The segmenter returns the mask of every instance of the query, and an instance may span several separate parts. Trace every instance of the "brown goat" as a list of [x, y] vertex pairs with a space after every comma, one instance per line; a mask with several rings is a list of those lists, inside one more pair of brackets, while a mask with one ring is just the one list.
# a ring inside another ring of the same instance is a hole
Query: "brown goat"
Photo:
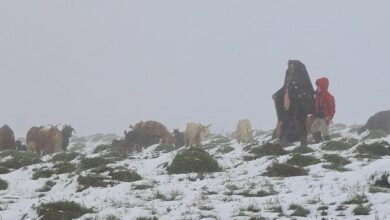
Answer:
[[16, 149], [16, 145], [14, 133], [11, 128], [7, 125], [4, 125], [4, 126], [0, 128], [0, 150], [15, 149]]
[[127, 148], [133, 146], [141, 147], [145, 147], [150, 146], [154, 144], [160, 143], [166, 145], [173, 145], [175, 141], [174, 137], [168, 130], [164, 125], [159, 122], [155, 121], [147, 121], [145, 122], [141, 121], [135, 125], [129, 127], [133, 130], [125, 133], [125, 140]]
[[33, 127], [28, 131], [26, 140], [27, 144], [27, 151], [30, 152], [34, 152], [40, 155], [46, 154], [50, 154], [54, 153], [59, 152], [63, 149], [61, 147], [63, 140], [63, 138], [61, 132], [57, 127], [53, 126], [43, 126], [39, 127]]

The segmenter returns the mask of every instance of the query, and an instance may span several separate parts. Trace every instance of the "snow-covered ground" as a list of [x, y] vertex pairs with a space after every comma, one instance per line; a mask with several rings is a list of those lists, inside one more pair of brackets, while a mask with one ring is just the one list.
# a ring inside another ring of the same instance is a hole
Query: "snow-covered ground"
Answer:
[[[242, 159], [249, 153], [231, 137], [229, 142], [214, 146], [206, 149], [218, 162], [223, 168], [222, 172], [201, 175], [191, 174], [167, 175], [166, 165], [171, 163], [178, 150], [165, 153], [155, 151], [156, 145], [148, 148], [141, 153], [131, 155], [112, 164], [106, 165], [112, 167], [121, 166], [136, 171], [143, 179], [132, 183], [124, 182], [103, 188], [88, 188], [78, 193], [78, 173], [53, 175], [49, 178], [32, 179], [34, 169], [54, 166], [49, 160], [52, 156], [45, 156], [42, 163], [18, 169], [6, 174], [1, 174], [0, 178], [10, 183], [8, 189], [0, 191], [0, 220], [38, 219], [35, 207], [42, 203], [64, 200], [74, 201], [93, 209], [96, 213], [83, 215], [80, 219], [120, 219], [136, 219], [142, 217], [156, 217], [163, 220], [186, 219], [255, 219], [260, 216], [268, 219], [390, 219], [390, 193], [369, 193], [370, 176], [376, 173], [390, 172], [390, 156], [385, 156], [376, 160], [358, 159], [353, 157], [356, 146], [348, 150], [334, 152], [321, 149], [322, 144], [309, 144], [315, 152], [306, 154], [321, 159], [321, 163], [305, 167], [309, 174], [305, 176], [281, 178], [262, 176], [266, 168], [276, 161], [284, 164], [293, 154], [273, 157], [264, 157], [249, 161]], [[101, 134], [83, 138], [73, 138], [69, 149], [85, 154], [89, 157], [99, 157], [102, 153], [92, 154], [97, 145], [109, 143], [118, 136]], [[365, 216], [355, 216], [352, 211], [357, 205], [345, 205], [345, 210], [336, 211], [342, 203], [355, 196], [364, 194], [369, 201], [363, 205], [371, 207], [370, 214]], [[353, 162], [344, 167], [351, 171], [340, 172], [321, 167], [328, 163], [321, 157], [326, 153], [337, 153]], [[311, 212], [306, 217], [290, 217], [294, 210], [288, 210], [291, 204], [298, 204]], [[362, 136], [349, 132], [349, 128], [332, 131], [341, 135], [336, 140], [343, 138], [355, 138], [362, 142]], [[273, 189], [274, 195], [259, 197], [237, 195], [243, 192], [255, 193], [259, 191], [269, 191]], [[57, 184], [48, 192], [36, 192], [50, 179]], [[271, 138], [269, 132], [256, 138], [261, 144]], [[234, 150], [228, 153], [218, 151], [222, 145], [232, 146]], [[282, 214], [271, 210], [276, 208], [281, 208]], [[71, 162], [77, 165], [80, 159], [76, 158]], [[136, 186], [144, 186], [144, 190], [138, 190]], [[376, 140], [366, 140], [366, 143], [380, 141]], [[297, 146], [291, 146], [285, 150], [292, 150]], [[390, 142], [390, 137], [381, 139]], [[321, 207], [327, 209], [325, 214]], [[166, 199], [161, 198], [161, 193]]]

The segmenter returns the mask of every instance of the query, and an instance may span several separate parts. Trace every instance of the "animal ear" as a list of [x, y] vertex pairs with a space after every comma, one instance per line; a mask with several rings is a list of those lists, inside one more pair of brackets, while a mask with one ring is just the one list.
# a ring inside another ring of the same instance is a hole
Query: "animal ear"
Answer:
[[127, 135], [127, 131], [125, 129], [124, 131], [124, 135], [126, 136]]
[[208, 128], [212, 126], [212, 124], [210, 124], [206, 126]]
[[76, 134], [77, 133], [75, 129], [71, 127], [72, 131]]

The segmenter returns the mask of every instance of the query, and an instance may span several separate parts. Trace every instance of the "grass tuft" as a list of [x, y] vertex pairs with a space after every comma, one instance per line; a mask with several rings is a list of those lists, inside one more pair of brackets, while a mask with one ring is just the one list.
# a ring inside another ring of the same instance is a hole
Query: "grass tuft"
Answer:
[[217, 161], [205, 151], [199, 148], [195, 147], [190, 147], [192, 148], [185, 149], [177, 153], [170, 166], [168, 166], [168, 173], [171, 174], [196, 173], [201, 173], [218, 172], [222, 170]]
[[308, 172], [302, 168], [300, 167], [293, 166], [288, 164], [283, 164], [275, 163], [268, 167], [267, 166], [267, 171], [263, 174], [264, 176], [275, 177], [284, 177], [301, 176], [308, 175]]
[[4, 190], [8, 189], [8, 182], [4, 180], [0, 179], [0, 190]]
[[306, 156], [299, 154], [294, 154], [289, 160], [288, 158], [287, 164], [296, 165], [294, 166], [304, 167], [320, 163], [321, 161], [318, 159], [312, 156]]
[[38, 219], [43, 220], [54, 220], [52, 219], [61, 220], [69, 220], [78, 218], [88, 213], [93, 213], [92, 209], [85, 208], [85, 207], [75, 202], [69, 201], [56, 201], [58, 202], [53, 202], [40, 204], [37, 208], [37, 213], [40, 218]]
[[37, 154], [26, 152], [19, 151], [15, 150], [7, 150], [0, 153], [0, 161], [0, 166], [3, 167], [10, 169], [19, 169], [19, 168], [28, 166], [34, 164], [40, 163], [42, 162], [40, 158]]

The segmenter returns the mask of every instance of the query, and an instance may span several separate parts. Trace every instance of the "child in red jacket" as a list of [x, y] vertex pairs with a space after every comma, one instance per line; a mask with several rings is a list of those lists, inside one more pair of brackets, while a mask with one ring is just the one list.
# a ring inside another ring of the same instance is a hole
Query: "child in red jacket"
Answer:
[[329, 131], [329, 125], [335, 114], [335, 101], [334, 97], [330, 94], [328, 90], [329, 84], [329, 80], [326, 78], [321, 78], [316, 81], [317, 89], [315, 95], [315, 111], [314, 115], [315, 119], [312, 125], [311, 130], [316, 143], [322, 142], [322, 135], [325, 140], [330, 140]]

